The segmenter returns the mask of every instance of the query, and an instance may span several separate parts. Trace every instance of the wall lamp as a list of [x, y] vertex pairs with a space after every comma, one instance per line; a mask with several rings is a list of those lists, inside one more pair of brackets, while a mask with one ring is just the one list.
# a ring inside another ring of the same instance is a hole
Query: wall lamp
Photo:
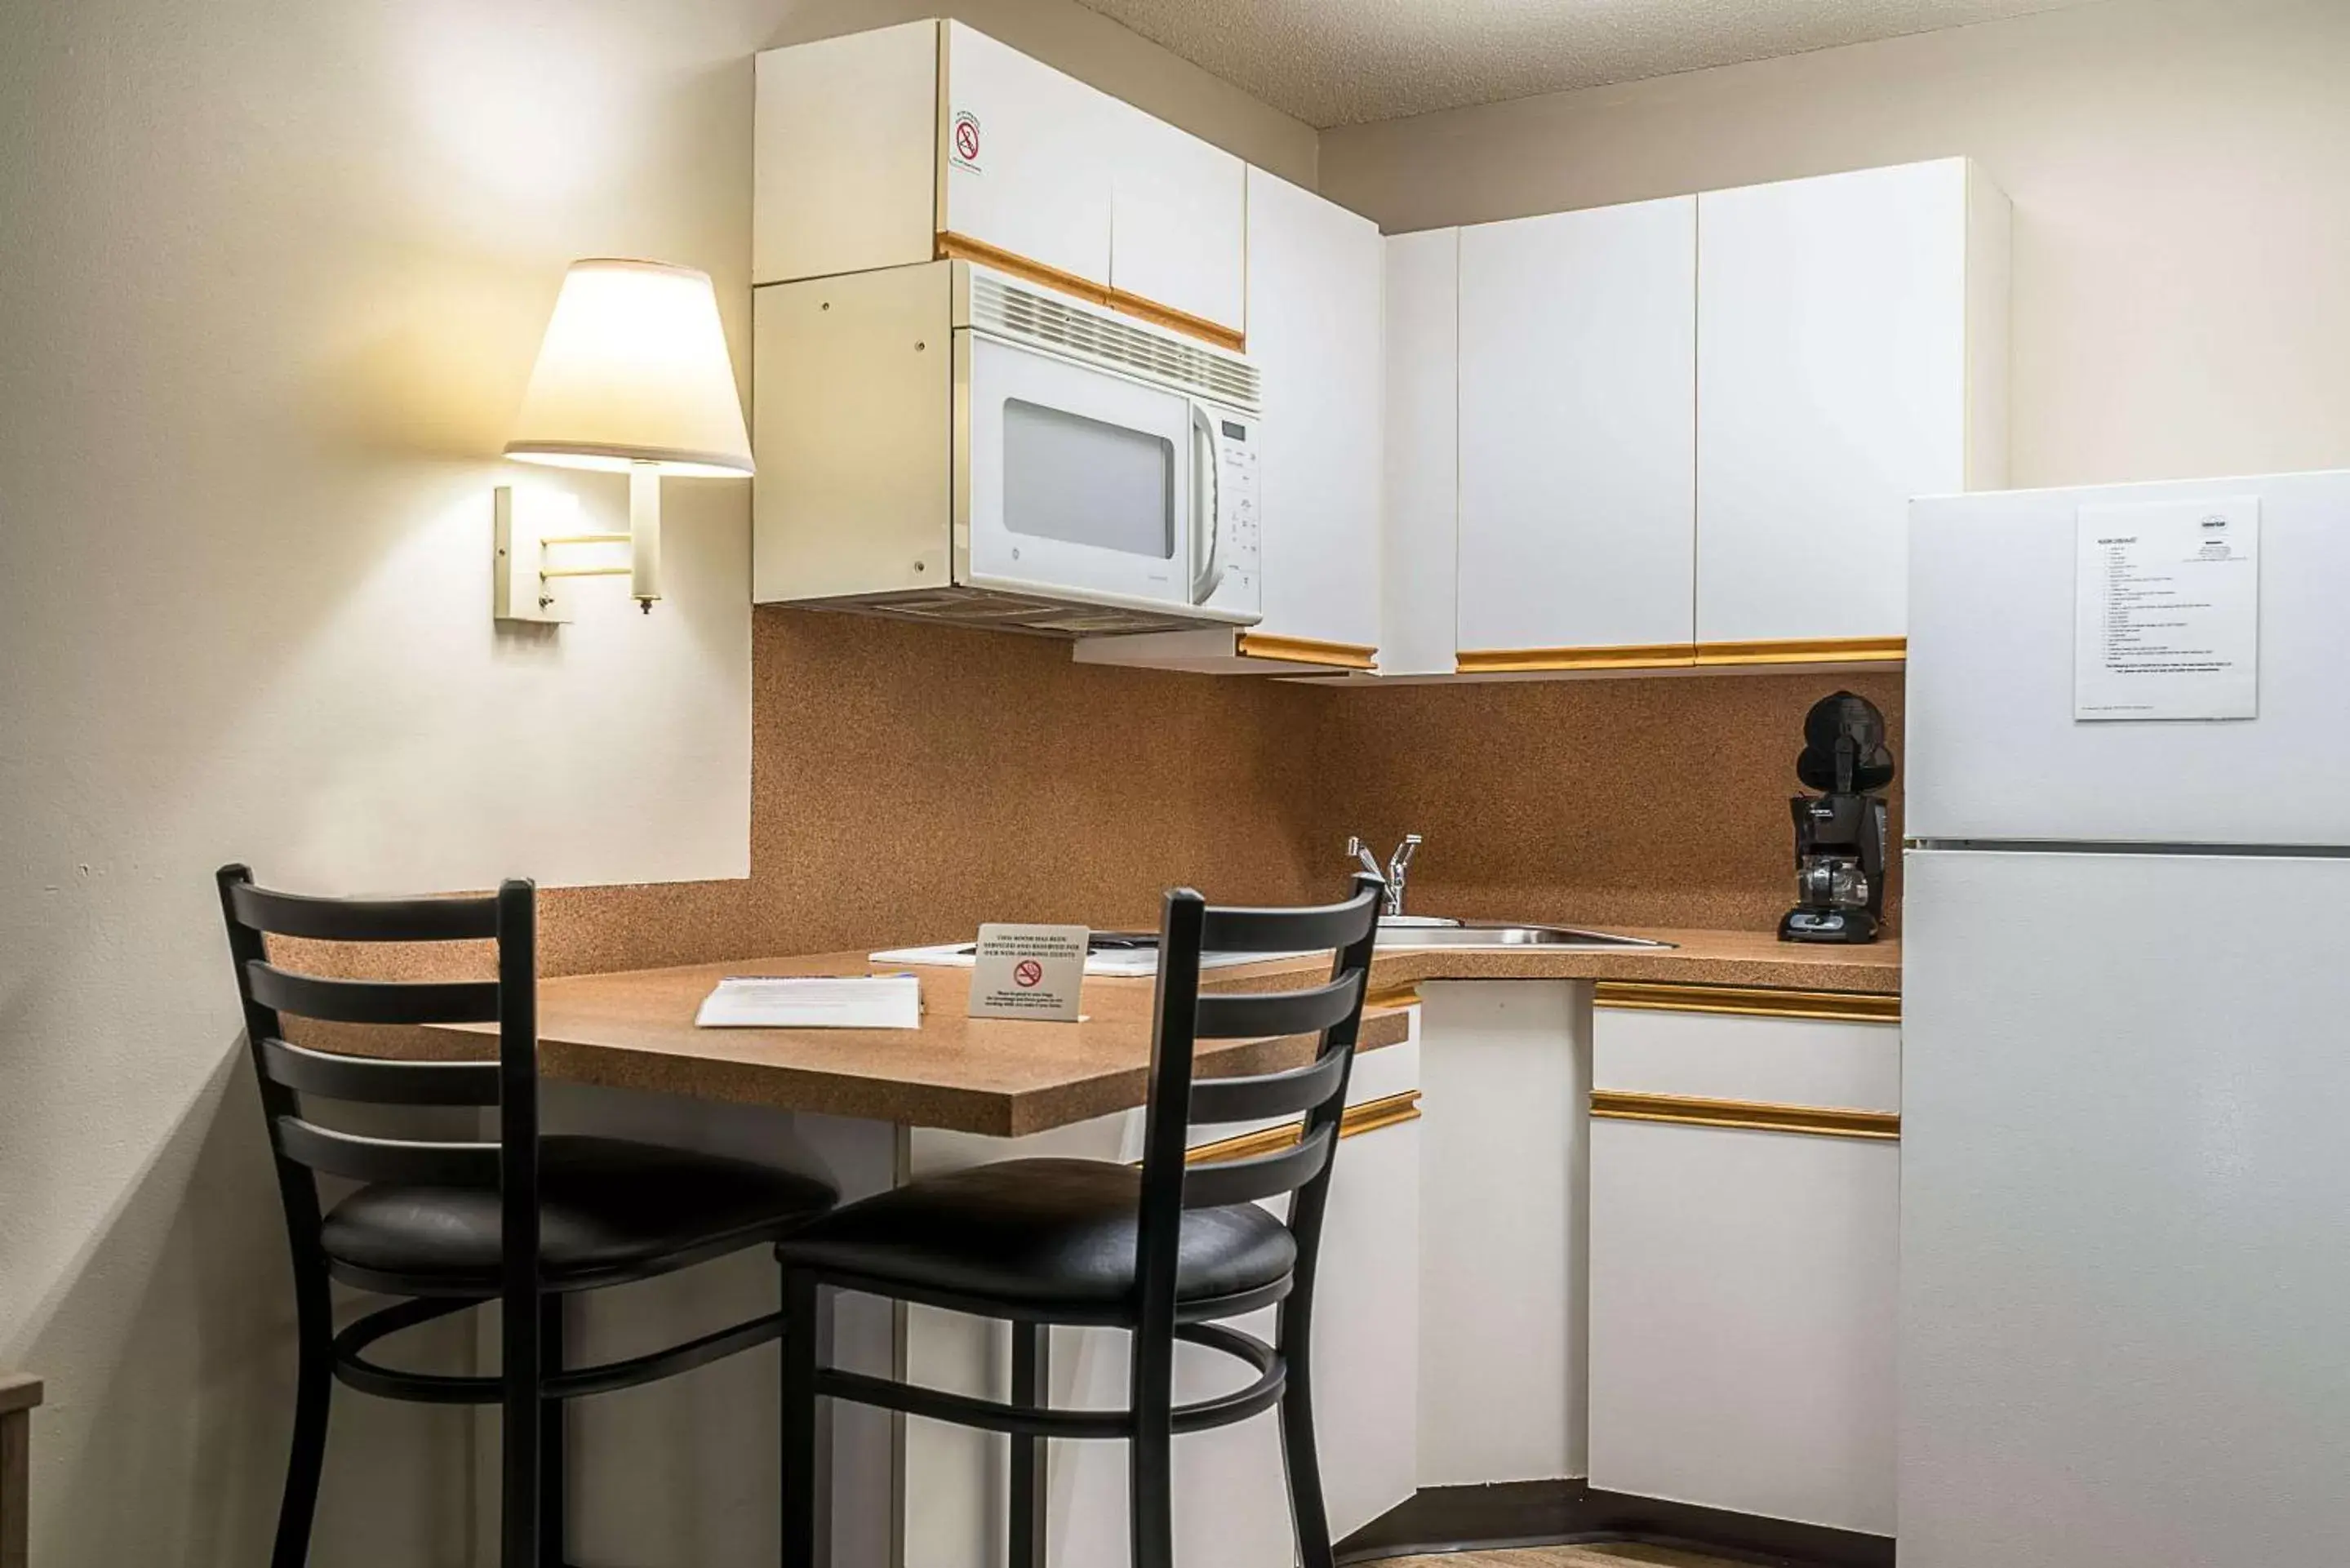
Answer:
[[[553, 587], [557, 578], [628, 575], [631, 594], [647, 612], [660, 595], [660, 483], [661, 476], [748, 477], [754, 471], [752, 452], [711, 279], [699, 270], [647, 261], [589, 258], [570, 265], [541, 346], [505, 456], [531, 463], [628, 473], [630, 528], [624, 534], [583, 531], [575, 497], [499, 489], [495, 511], [494, 614], [501, 620], [555, 622], [569, 619]], [[593, 547], [628, 545], [625, 566]]]

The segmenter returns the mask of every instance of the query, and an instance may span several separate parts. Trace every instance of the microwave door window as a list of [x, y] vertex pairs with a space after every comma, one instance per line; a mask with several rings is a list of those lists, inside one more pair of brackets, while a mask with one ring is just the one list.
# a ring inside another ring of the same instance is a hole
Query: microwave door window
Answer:
[[1097, 421], [1069, 410], [1018, 399], [1007, 399], [1003, 406], [1003, 524], [1008, 534], [1170, 562], [1177, 550], [1177, 451], [1173, 442], [1157, 433]]
[[1146, 608], [1188, 607], [1192, 501], [1191, 400], [1169, 390], [972, 334], [969, 341], [967, 528], [958, 581], [1049, 598]]

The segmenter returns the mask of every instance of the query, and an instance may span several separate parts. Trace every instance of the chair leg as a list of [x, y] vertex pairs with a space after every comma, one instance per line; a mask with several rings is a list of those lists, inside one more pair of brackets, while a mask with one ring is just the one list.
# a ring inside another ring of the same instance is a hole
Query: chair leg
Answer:
[[[544, 1568], [565, 1568], [567, 1481], [566, 1402], [550, 1397], [540, 1401], [540, 1561]], [[542, 1298], [540, 1345], [543, 1367], [549, 1376], [565, 1368], [565, 1303], [562, 1296], [550, 1293]]]
[[[1015, 1435], [1010, 1438], [1009, 1538], [1008, 1568], [1045, 1568], [1047, 1480], [1045, 1438]], [[1013, 1346], [1011, 1402], [1033, 1410], [1049, 1407], [1049, 1326], [1043, 1324], [1014, 1323], [1011, 1325]]]
[[1129, 1441], [1130, 1568], [1174, 1568], [1172, 1500], [1172, 1397], [1174, 1345], [1171, 1320], [1159, 1326], [1147, 1324], [1133, 1333], [1129, 1406], [1133, 1422]]
[[1334, 1555], [1319, 1462], [1311, 1392], [1310, 1329], [1310, 1299], [1294, 1296], [1282, 1311], [1277, 1338], [1285, 1362], [1286, 1376], [1279, 1408], [1282, 1441], [1301, 1568], [1334, 1568]]
[[785, 1269], [781, 1279], [785, 1327], [781, 1343], [781, 1568], [817, 1568], [817, 1397], [816, 1389], [818, 1347], [816, 1287], [813, 1276]]
[[320, 1301], [314, 1314], [307, 1299], [303, 1304], [293, 1438], [271, 1563], [273, 1568], [306, 1568], [325, 1453], [333, 1383], [333, 1354], [325, 1315], [325, 1284], [317, 1286]]
[[541, 1438], [544, 1411], [540, 1390], [540, 1345], [537, 1311], [504, 1314], [501, 1330], [503, 1352], [501, 1419], [502, 1480], [501, 1496], [501, 1568], [541, 1568], [540, 1538], [542, 1496]]
[[1174, 1568], [1171, 1459], [1171, 1430], [1162, 1427], [1151, 1432], [1138, 1431], [1129, 1441], [1131, 1568]]

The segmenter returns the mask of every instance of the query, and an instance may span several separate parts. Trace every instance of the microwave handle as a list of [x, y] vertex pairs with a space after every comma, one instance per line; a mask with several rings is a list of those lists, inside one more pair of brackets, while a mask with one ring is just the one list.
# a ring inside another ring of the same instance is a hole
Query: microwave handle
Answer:
[[1222, 572], [1219, 561], [1222, 524], [1219, 464], [1214, 424], [1206, 408], [1195, 401], [1191, 404], [1193, 467], [1191, 492], [1191, 547], [1192, 575], [1191, 601], [1194, 606], [1206, 604], [1222, 581]]

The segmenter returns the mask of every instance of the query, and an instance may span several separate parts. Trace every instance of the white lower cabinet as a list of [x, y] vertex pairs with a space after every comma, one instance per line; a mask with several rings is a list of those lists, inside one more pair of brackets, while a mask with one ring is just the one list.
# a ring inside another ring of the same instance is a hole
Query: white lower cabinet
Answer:
[[1584, 1195], [1591, 985], [1577, 981], [1504, 981], [1421, 984], [1422, 1075], [1431, 1110], [1424, 1122], [1418, 1481], [1422, 1488], [1570, 1479], [1585, 1475]]
[[[1420, 1199], [1425, 1119], [1394, 1119], [1349, 1137], [1341, 1145], [1325, 1222], [1313, 1338], [1313, 1386], [1325, 1497], [1334, 1539], [1342, 1538], [1410, 1498], [1417, 1487], [1418, 1355], [1421, 1331], [1419, 1292], [1421, 1265]], [[1407, 1106], [1399, 1096], [1419, 1088], [1417, 1041], [1408, 1047], [1389, 1047], [1362, 1058], [1350, 1099], [1400, 1118]], [[1284, 1534], [1277, 1566], [1288, 1568], [1291, 1549]]]
[[1589, 1476], [1598, 1489], [1874, 1534], [1894, 1533], [1895, 1334], [1898, 1172], [1898, 1023], [1608, 1009], [1604, 998], [1594, 1020], [1594, 1114], [1590, 1128]]
[[[1335, 1535], [1344, 1535], [1406, 1500], [1416, 1487], [1419, 1252], [1419, 1046], [1412, 1040], [1361, 1055], [1347, 1096], [1354, 1121], [1338, 1148], [1321, 1248], [1312, 1364], [1325, 1494]], [[1174, 1447], [1177, 1553], [1181, 1568], [1290, 1568], [1296, 1562], [1277, 1413], [1271, 1412], [1231, 1427], [1178, 1438]], [[1007, 1444], [1001, 1438], [912, 1418], [905, 1423], [901, 1522], [904, 1568], [993, 1568], [1004, 1561]], [[1047, 1557], [1055, 1568], [1098, 1568], [1128, 1561], [1128, 1449], [1122, 1441], [1066, 1441], [1048, 1444]], [[906, 1376], [929, 1386], [999, 1398], [1008, 1393], [1009, 1336], [1001, 1324], [934, 1309], [907, 1308], [904, 1334]], [[1142, 1115], [1139, 1110], [1015, 1141], [919, 1130], [910, 1136], [908, 1168], [915, 1177], [994, 1160], [1051, 1155], [1117, 1159], [1139, 1158]], [[1050, 1395], [1059, 1408], [1121, 1407], [1127, 1401], [1128, 1336], [1120, 1331], [1062, 1328], [1051, 1334]], [[1193, 1345], [1178, 1345], [1176, 1399], [1191, 1402], [1243, 1386], [1254, 1375], [1239, 1361]], [[1270, 1343], [1275, 1331], [1271, 1309], [1231, 1325]], [[1248, 1130], [1213, 1127], [1201, 1140]]]

